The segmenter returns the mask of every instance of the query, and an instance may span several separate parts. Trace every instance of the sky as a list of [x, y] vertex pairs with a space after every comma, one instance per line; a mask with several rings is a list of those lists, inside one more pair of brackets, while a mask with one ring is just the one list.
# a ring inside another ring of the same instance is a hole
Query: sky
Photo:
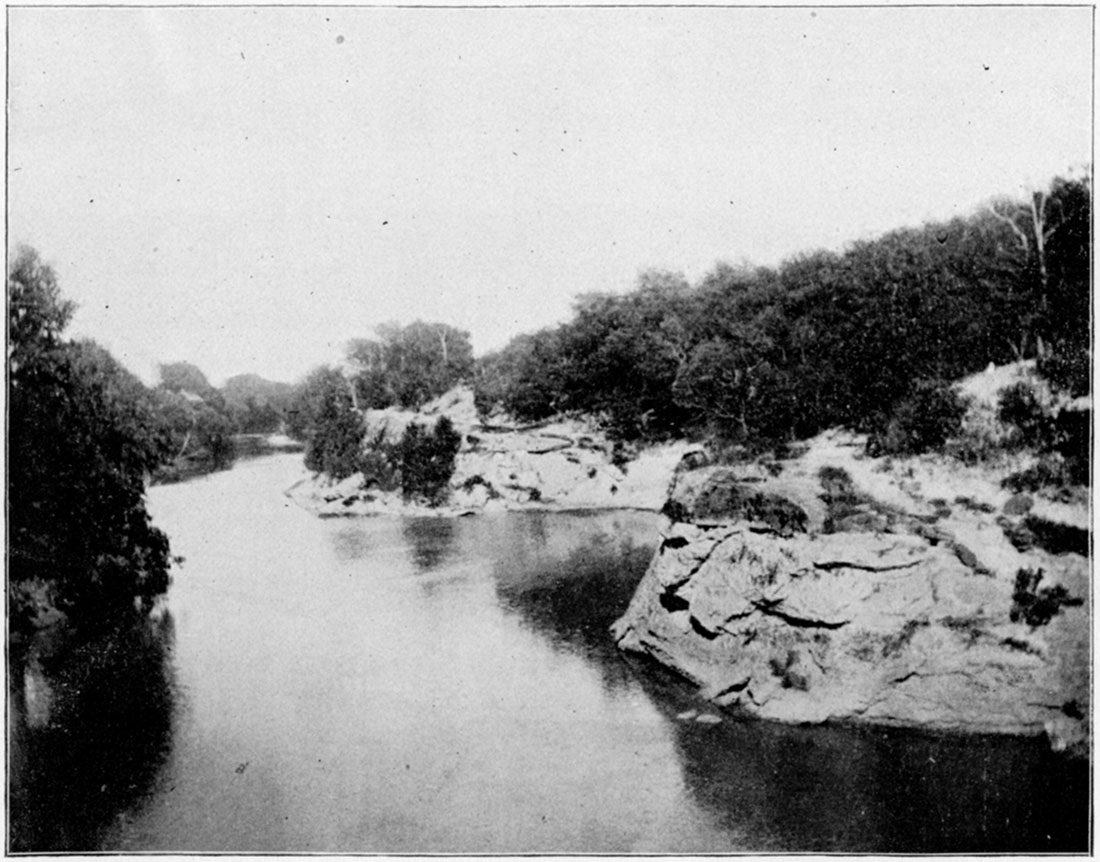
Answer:
[[441, 321], [468, 331], [477, 355], [503, 346], [513, 336], [565, 321], [580, 293], [629, 291], [643, 270], [667, 268], [695, 282], [721, 261], [770, 265], [797, 254], [973, 211], [994, 195], [1015, 194], [1091, 164], [1093, 11], [1087, 7], [984, 7], [896, 8], [133, 8], [9, 8], [7, 205], [8, 249], [31, 244], [56, 271], [64, 294], [79, 304], [69, 334], [93, 338], [150, 383], [160, 362], [193, 361], [216, 384], [240, 372], [291, 381], [342, 356], [346, 343], [388, 322]]

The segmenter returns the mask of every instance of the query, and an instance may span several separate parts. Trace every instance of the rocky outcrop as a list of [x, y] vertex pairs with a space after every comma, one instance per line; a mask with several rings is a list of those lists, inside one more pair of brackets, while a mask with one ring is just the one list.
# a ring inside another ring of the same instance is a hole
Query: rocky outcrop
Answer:
[[615, 445], [590, 423], [567, 419], [533, 426], [508, 425], [503, 418], [483, 423], [475, 411], [471, 390], [459, 387], [416, 413], [392, 409], [365, 411], [366, 445], [377, 439], [397, 443], [410, 421], [430, 426], [439, 416], [448, 415], [463, 438], [446, 503], [432, 507], [403, 500], [399, 492], [379, 490], [358, 473], [340, 482], [306, 472], [286, 493], [300, 505], [323, 516], [394, 514], [452, 516], [507, 509], [619, 509], [660, 510], [669, 496], [671, 482], [683, 463], [698, 463], [703, 447], [682, 441], [635, 450]]
[[[682, 475], [665, 511], [674, 518], [625, 615], [613, 625], [613, 635], [621, 648], [648, 655], [698, 684], [707, 699], [740, 713], [793, 723], [839, 721], [950, 730], [1050, 735], [1056, 747], [1086, 746], [1089, 708], [1089, 576], [1085, 556], [1014, 547], [994, 518], [1006, 502], [1014, 517], [1027, 517], [1031, 507], [1007, 499], [995, 482], [971, 481], [967, 505], [926, 498], [911, 483], [911, 464], [874, 462], [834, 437], [822, 437], [797, 461], [768, 467], [718, 468]], [[876, 481], [887, 502], [860, 486], [851, 475]]]

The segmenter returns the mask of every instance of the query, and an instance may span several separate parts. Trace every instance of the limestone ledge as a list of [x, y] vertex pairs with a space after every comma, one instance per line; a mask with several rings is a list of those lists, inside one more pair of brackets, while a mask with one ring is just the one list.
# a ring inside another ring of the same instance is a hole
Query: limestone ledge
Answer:
[[[714, 468], [679, 474], [666, 511], [674, 517], [626, 613], [612, 627], [619, 647], [649, 656], [698, 685], [705, 698], [738, 714], [792, 723], [851, 722], [952, 731], [1047, 735], [1055, 748], [1087, 753], [1090, 709], [1090, 582], [1088, 558], [1062, 549], [1015, 548], [1007, 528], [1033, 507], [1001, 490], [996, 476], [958, 475], [958, 466], [934, 457], [884, 463], [864, 456], [856, 438], [834, 433], [810, 441], [802, 457], [764, 469], [757, 465]], [[1018, 603], [1016, 577], [1019, 569], [1043, 570], [1039, 588], [1061, 590], [1064, 600], [1048, 621], [1029, 624]], [[967, 495], [943, 497], [961, 482]], [[1081, 514], [1073, 511], [1064, 521], [1072, 525]]]

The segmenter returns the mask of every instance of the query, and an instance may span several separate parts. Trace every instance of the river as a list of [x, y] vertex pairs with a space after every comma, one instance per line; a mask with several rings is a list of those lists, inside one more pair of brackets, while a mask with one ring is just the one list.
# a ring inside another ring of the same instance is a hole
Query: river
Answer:
[[150, 510], [185, 561], [175, 575], [164, 614], [147, 626], [86, 651], [80, 670], [13, 681], [9, 693], [12, 850], [492, 853], [543, 852], [655, 853], [1080, 851], [1088, 848], [1088, 767], [1054, 758], [1040, 740], [937, 736], [871, 729], [786, 727], [722, 716], [662, 669], [626, 659], [611, 644], [606, 628], [625, 607], [655, 545], [660, 516], [647, 513], [505, 513], [458, 519], [317, 519], [280, 495], [300, 471], [300, 454], [241, 461], [233, 470], [150, 490]]

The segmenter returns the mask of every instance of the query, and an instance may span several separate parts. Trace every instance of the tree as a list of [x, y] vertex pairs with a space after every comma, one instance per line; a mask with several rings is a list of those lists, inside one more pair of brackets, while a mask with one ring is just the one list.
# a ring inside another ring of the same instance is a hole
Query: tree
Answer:
[[220, 391], [225, 404], [226, 414], [240, 433], [274, 433], [281, 427], [294, 392], [294, 387], [287, 383], [268, 380], [255, 374], [243, 374], [228, 378]]
[[1087, 328], [1088, 290], [1088, 239], [1091, 216], [1091, 179], [1087, 175], [1080, 179], [1055, 178], [1049, 189], [1034, 189], [1023, 200], [997, 199], [986, 210], [1010, 232], [1019, 257], [1019, 266], [1024, 289], [1031, 295], [1030, 312], [1025, 318], [1017, 354], [1019, 359], [1029, 354], [1031, 346], [1041, 356], [1045, 346], [1056, 340], [1065, 340], [1064, 323], [1068, 318], [1074, 321], [1079, 332], [1069, 335], [1070, 340], [1081, 342], [1080, 333]]
[[42, 353], [56, 348], [61, 333], [69, 322], [75, 310], [75, 303], [62, 299], [54, 270], [42, 262], [37, 251], [27, 246], [20, 246], [10, 268], [8, 282], [8, 351], [9, 374], [15, 374]]
[[233, 438], [237, 425], [223, 395], [210, 384], [205, 374], [196, 366], [186, 361], [159, 365], [161, 381], [155, 390], [165, 432], [170, 439], [173, 459], [189, 459], [192, 469], [196, 467], [217, 470], [227, 468], [234, 460], [236, 447]]
[[407, 499], [421, 498], [436, 506], [444, 499], [450, 479], [454, 472], [456, 459], [461, 443], [461, 435], [454, 427], [449, 417], [441, 416], [430, 431], [415, 423], [408, 424], [398, 448], [401, 470], [403, 496]]
[[396, 403], [404, 407], [417, 409], [427, 401], [442, 394], [457, 384], [470, 379], [474, 370], [473, 355], [468, 333], [445, 324], [416, 321], [406, 326], [391, 323], [377, 327], [378, 340], [356, 339], [349, 343], [346, 353], [349, 364], [356, 369], [354, 375], [355, 391], [362, 408], [386, 407]]
[[353, 405], [346, 378], [337, 370], [326, 366], [314, 370], [303, 383], [291, 411], [291, 424], [294, 431], [306, 440], [305, 464], [309, 469], [327, 474], [337, 479], [347, 478], [358, 470], [364, 430], [363, 419]]
[[181, 361], [172, 363], [163, 364], [159, 365], [160, 381], [160, 386], [170, 391], [177, 392], [189, 392], [204, 398], [215, 391], [204, 373], [196, 366], [188, 362]]
[[169, 585], [169, 545], [167, 537], [152, 524], [144, 502], [145, 478], [167, 457], [167, 446], [150, 392], [103, 349], [91, 342], [65, 342], [59, 337], [73, 310], [73, 304], [61, 298], [54, 272], [31, 249], [22, 248], [9, 270], [9, 414], [8, 437], [9, 573], [13, 631], [33, 628], [35, 615], [49, 604], [60, 608], [72, 621], [89, 628], [112, 623], [137, 605], [147, 610]]

